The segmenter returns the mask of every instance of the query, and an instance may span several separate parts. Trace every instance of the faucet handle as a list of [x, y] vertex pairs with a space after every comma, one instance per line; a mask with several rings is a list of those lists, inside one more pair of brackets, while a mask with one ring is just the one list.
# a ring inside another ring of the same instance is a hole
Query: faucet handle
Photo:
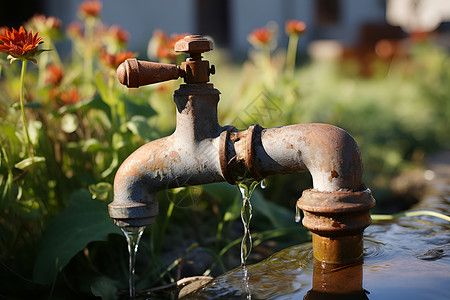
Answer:
[[177, 65], [156, 63], [147, 61], [138, 60], [135, 58], [129, 58], [119, 65], [116, 74], [120, 83], [130, 88], [136, 88], [140, 86], [176, 79], [183, 76], [184, 73]]
[[183, 77], [185, 82], [189, 84], [208, 83], [210, 74], [215, 74], [215, 66], [210, 66], [208, 60], [202, 60], [201, 54], [213, 49], [213, 43], [208, 39], [199, 35], [190, 35], [180, 40], [175, 44], [174, 49], [177, 52], [182, 52], [190, 54], [190, 58], [183, 62], [178, 66], [170, 64], [164, 64], [138, 60], [135, 58], [128, 59], [118, 66], [116, 74], [119, 82], [130, 88], [136, 88], [140, 86], [166, 81]]
[[200, 35], [189, 35], [180, 40], [176, 42], [174, 48], [175, 52], [182, 52], [190, 54], [192, 60], [201, 60], [201, 53], [206, 52], [213, 50], [213, 45], [212, 41]]

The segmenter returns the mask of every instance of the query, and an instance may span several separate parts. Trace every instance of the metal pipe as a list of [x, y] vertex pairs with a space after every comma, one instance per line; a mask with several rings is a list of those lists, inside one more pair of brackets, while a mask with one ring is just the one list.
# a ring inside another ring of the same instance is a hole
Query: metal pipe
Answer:
[[[177, 107], [177, 124], [175, 132], [170, 136], [146, 144], [129, 156], [119, 168], [114, 181], [114, 201], [109, 204], [109, 213], [118, 226], [142, 226], [152, 224], [158, 212], [158, 204], [155, 199], [155, 192], [176, 187], [226, 181], [232, 184], [244, 178], [259, 180], [271, 175], [310, 172], [313, 180], [313, 189], [304, 191], [296, 205], [304, 211], [303, 224], [313, 232], [314, 255], [318, 260], [334, 263], [340, 263], [358, 260], [362, 255], [362, 232], [371, 222], [369, 211], [376, 201], [362, 182], [362, 161], [358, 145], [347, 132], [337, 127], [324, 124], [301, 124], [269, 129], [265, 129], [257, 125], [250, 126], [247, 130], [239, 131], [232, 126], [220, 126], [217, 119], [217, 106], [220, 92], [207, 82], [212, 71], [201, 59], [201, 52], [212, 50], [212, 45], [200, 36], [187, 37], [179, 46], [179, 50], [191, 53], [195, 58], [182, 66], [187, 84], [181, 85], [173, 97]], [[128, 74], [128, 72], [140, 72], [146, 68], [119, 67], [120, 78], [129, 86], [138, 86], [147, 75]], [[134, 61], [131, 65], [144, 65]], [[150, 69], [156, 69], [153, 64]]]

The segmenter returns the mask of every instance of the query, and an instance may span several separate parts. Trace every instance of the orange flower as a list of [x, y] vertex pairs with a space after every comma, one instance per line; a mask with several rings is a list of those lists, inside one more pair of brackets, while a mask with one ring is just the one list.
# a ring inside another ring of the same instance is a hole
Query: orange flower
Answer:
[[62, 21], [54, 16], [47, 17], [41, 14], [37, 14], [32, 17], [28, 23], [31, 27], [31, 28], [36, 30], [36, 31], [40, 32], [41, 36], [54, 40], [62, 39], [63, 36], [62, 31]]
[[300, 35], [304, 33], [306, 29], [306, 25], [304, 22], [297, 20], [288, 20], [285, 24], [285, 30], [288, 35], [293, 34]]
[[66, 31], [69, 36], [76, 38], [82, 38], [83, 36], [83, 27], [82, 23], [78, 22], [72, 22], [66, 27]]
[[5, 33], [8, 28], [9, 27], [3, 26], [1, 26], [0, 29], [0, 35], [5, 35]]
[[66, 105], [74, 104], [78, 102], [80, 97], [77, 89], [74, 87], [69, 90], [62, 92], [58, 95], [58, 99], [59, 98], [61, 102], [61, 106]]
[[109, 35], [119, 42], [120, 43], [126, 43], [129, 39], [129, 33], [118, 25], [112, 25], [108, 30]]
[[258, 28], [252, 31], [252, 32], [248, 37], [249, 42], [253, 45], [256, 46], [262, 46], [267, 45], [272, 41], [273, 37], [273, 33], [266, 27], [261, 27], [263, 28]]
[[40, 14], [36, 14], [31, 18], [30, 23], [41, 31], [44, 30], [53, 30], [60, 31], [62, 26], [62, 24], [61, 20], [53, 16], [47, 17], [44, 15]]
[[121, 52], [115, 55], [113, 54], [108, 53], [103, 47], [100, 51], [100, 58], [103, 63], [110, 68], [115, 70], [122, 62], [129, 58], [131, 58], [135, 55], [131, 52]]
[[153, 35], [150, 41], [148, 48], [148, 54], [149, 58], [153, 59], [166, 60], [171, 60], [171, 61], [175, 60], [177, 54], [174, 50], [175, 43], [182, 39], [190, 34], [185, 33], [181, 34], [174, 34], [170, 37], [163, 31], [157, 28], [153, 33]]
[[46, 74], [45, 83], [53, 86], [57, 86], [60, 85], [61, 82], [63, 77], [63, 72], [62, 68], [54, 64], [51, 64], [47, 66], [46, 70]]
[[29, 60], [34, 63], [38, 63], [34, 57], [41, 53], [41, 52], [45, 50], [36, 50], [39, 44], [43, 43], [42, 37], [38, 36], [38, 31], [35, 35], [31, 30], [29, 33], [21, 26], [18, 31], [12, 27], [12, 30], [6, 29], [4, 35], [0, 35], [0, 52], [8, 53], [9, 54], [8, 58], [13, 62], [15, 60]]
[[79, 5], [79, 12], [80, 12], [82, 16], [91, 17], [97, 17], [99, 16], [102, 9], [102, 3], [99, 1], [85, 1]]

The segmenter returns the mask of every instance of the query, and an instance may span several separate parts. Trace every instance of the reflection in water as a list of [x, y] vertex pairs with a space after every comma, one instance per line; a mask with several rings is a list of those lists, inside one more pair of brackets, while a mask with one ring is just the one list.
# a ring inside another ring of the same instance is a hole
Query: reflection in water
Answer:
[[336, 299], [362, 300], [369, 299], [366, 293], [369, 293], [363, 289], [362, 280], [363, 282], [363, 261], [361, 260], [351, 264], [346, 265], [328, 264], [316, 260], [314, 263], [313, 280], [313, 285], [311, 290], [309, 290], [303, 299], [307, 300]]
[[[320, 263], [314, 265], [311, 244], [304, 244], [286, 249], [257, 264], [247, 266], [248, 272], [248, 285], [243, 285], [243, 271], [241, 267], [219, 276], [191, 297], [195, 299], [246, 299], [250, 291], [251, 299], [401, 299], [450, 299], [450, 222], [429, 216], [402, 218], [397, 220], [377, 222], [368, 227], [365, 232], [364, 247], [364, 263], [341, 268], [327, 266]], [[439, 207], [450, 211], [450, 195], [441, 197]], [[436, 206], [436, 198], [432, 201]]]
[[[405, 217], [394, 220], [376, 222], [365, 230], [364, 245], [364, 263], [344, 267], [324, 265], [320, 263], [314, 263], [312, 248], [311, 244], [304, 244], [286, 249], [257, 264], [247, 266], [248, 271], [245, 286], [242, 285], [244, 274], [242, 266], [216, 278], [203, 288], [185, 299], [246, 299], [250, 294], [252, 299], [371, 299], [446, 300], [450, 299], [450, 222], [430, 216], [419, 217]], [[424, 199], [416, 208], [433, 210], [446, 214], [450, 211], [450, 186], [449, 173], [445, 176], [437, 176], [439, 180], [433, 182], [437, 192]]]

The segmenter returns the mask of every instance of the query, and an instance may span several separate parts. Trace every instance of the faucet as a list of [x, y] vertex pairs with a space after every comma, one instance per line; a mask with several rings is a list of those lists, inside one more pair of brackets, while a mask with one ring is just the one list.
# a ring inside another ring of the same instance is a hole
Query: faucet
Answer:
[[183, 77], [184, 83], [173, 93], [176, 106], [176, 129], [172, 135], [145, 144], [129, 156], [118, 169], [114, 181], [114, 201], [108, 205], [109, 213], [115, 224], [121, 227], [138, 227], [152, 224], [158, 213], [158, 202], [154, 199], [157, 192], [166, 189], [225, 181], [231, 184], [246, 178], [260, 180], [271, 175], [310, 172], [314, 188], [304, 191], [296, 205], [304, 212], [303, 225], [312, 231], [315, 258], [326, 263], [353, 261], [362, 258], [362, 232], [371, 222], [369, 211], [376, 202], [362, 181], [362, 163], [360, 151], [354, 139], [344, 130], [328, 124], [300, 124], [267, 129], [255, 124], [244, 130], [238, 130], [232, 125], [220, 126], [217, 117], [217, 107], [220, 93], [209, 81], [209, 76], [215, 73], [215, 68], [202, 58], [202, 54], [213, 49], [212, 41], [198, 35], [191, 35], [177, 42], [174, 47], [175, 51], [187, 53], [191, 56], [179, 66], [138, 60], [134, 58], [125, 60], [117, 69], [117, 78], [123, 84], [131, 88]]

